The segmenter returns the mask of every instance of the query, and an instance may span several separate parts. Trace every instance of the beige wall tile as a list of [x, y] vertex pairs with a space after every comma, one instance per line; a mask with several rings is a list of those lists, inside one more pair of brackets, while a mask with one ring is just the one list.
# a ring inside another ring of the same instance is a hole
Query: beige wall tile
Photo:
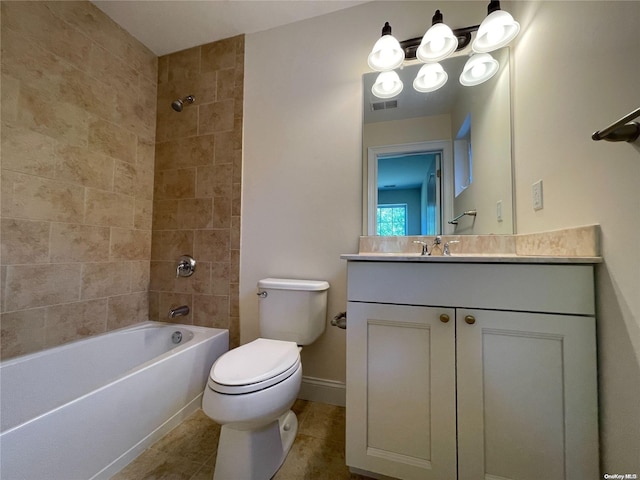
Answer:
[[234, 127], [234, 99], [229, 99], [203, 105], [199, 107], [198, 129], [198, 134], [201, 135], [232, 130]]
[[118, 228], [111, 228], [110, 255], [111, 260], [146, 260], [150, 258], [151, 252], [151, 231], [147, 230], [124, 229]]
[[210, 198], [199, 198], [195, 199], [186, 199], [178, 201], [178, 228], [183, 229], [201, 229], [212, 228], [213, 224], [213, 200]]
[[53, 14], [46, 4], [49, 2], [2, 2], [2, 19], [3, 27], [22, 31], [30, 39], [80, 68], [88, 62], [90, 48], [90, 39], [76, 31], [69, 25]]
[[159, 292], [148, 291], [149, 303], [149, 320], [160, 321], [159, 316]]
[[94, 152], [84, 147], [71, 146], [67, 145], [61, 145], [56, 148], [55, 152], [58, 159], [55, 165], [55, 175], [56, 179], [79, 184], [84, 186], [107, 190], [111, 190], [113, 186], [114, 176], [114, 159], [99, 153]]
[[[100, 300], [104, 314], [96, 321], [95, 302], [79, 302], [81, 291], [84, 296], [115, 295], [119, 300], [113, 302], [111, 326], [128, 322], [118, 315], [118, 306], [135, 306], [132, 321], [146, 320], [149, 311], [148, 294], [155, 150], [157, 90], [157, 58], [90, 2], [1, 2], [2, 41], [2, 190], [2, 249], [0, 259], [12, 265], [0, 267], [2, 285], [1, 310], [12, 316], [31, 311], [34, 306], [49, 306], [50, 316], [48, 324], [22, 330], [24, 338], [16, 338], [16, 329], [3, 332], [3, 356], [17, 354], [104, 331], [107, 327], [107, 299]], [[4, 347], [14, 341], [15, 347]]]
[[2, 359], [29, 353], [40, 350], [45, 347], [46, 343], [45, 338], [45, 308], [38, 308], [36, 309], [26, 310], [9, 313], [4, 313], [0, 315], [0, 329], [1, 333], [0, 354]]
[[185, 169], [169, 170], [161, 171], [156, 173], [155, 190], [155, 197], [159, 200], [174, 199], [191, 198], [195, 198], [196, 174], [196, 168], [187, 168]]
[[147, 320], [148, 316], [148, 297], [147, 292], [142, 292], [125, 295], [109, 297], [108, 304], [107, 330], [111, 330], [123, 327]]
[[235, 67], [237, 47], [238, 45], [236, 36], [231, 38], [222, 40], [207, 44], [201, 47], [201, 71], [206, 72]]
[[81, 186], [7, 171], [3, 171], [3, 215], [38, 220], [44, 220], [66, 222], [81, 223], [83, 218], [84, 204], [84, 190]]
[[177, 229], [178, 223], [178, 208], [179, 200], [154, 200], [153, 217], [153, 230], [158, 230]]
[[156, 171], [169, 170], [192, 167], [203, 165], [211, 165], [213, 162], [213, 154], [216, 143], [213, 135], [204, 135], [202, 136], [186, 138], [160, 143], [156, 147]]
[[82, 280], [81, 299], [92, 299], [124, 294], [130, 292], [130, 266], [128, 262], [106, 262], [104, 263], [85, 263], [82, 267]]
[[138, 229], [147, 230], [151, 230], [152, 226], [153, 212], [153, 204], [152, 200], [144, 198], [135, 198], [134, 223], [134, 228]]
[[109, 241], [110, 235], [109, 228], [74, 224], [54, 223], [51, 226], [50, 249], [50, 254], [51, 262], [57, 263], [66, 262], [88, 262], [107, 261], [109, 258]]
[[231, 260], [230, 255], [230, 233], [228, 229], [216, 229], [214, 230], [197, 230], [195, 234], [194, 249], [194, 258], [203, 261], [228, 263]]
[[236, 70], [234, 65], [233, 67], [225, 69], [218, 70], [217, 74], [219, 81], [217, 84], [217, 88], [216, 95], [218, 101], [228, 99], [235, 99], [235, 92], [236, 88], [235, 81]]
[[160, 104], [156, 107], [158, 108], [157, 118], [156, 137], [157, 141], [162, 142], [185, 137], [195, 136], [198, 132], [198, 108], [195, 104], [184, 108], [182, 112], [178, 113], [171, 109], [170, 105]]
[[230, 263], [221, 263], [217, 262], [211, 264], [211, 278], [212, 288], [211, 293], [214, 295], [219, 295], [228, 296], [230, 289]]
[[88, 130], [88, 141], [89, 147], [112, 157], [132, 163], [136, 162], [137, 136], [128, 130], [106, 121], [98, 119], [90, 123]]
[[113, 191], [134, 197], [137, 189], [137, 169], [135, 164], [119, 160], [115, 160], [115, 167], [113, 175]]
[[213, 223], [213, 228], [231, 228], [232, 199], [226, 196], [223, 197], [215, 197], [214, 200]]
[[86, 200], [85, 223], [95, 225], [126, 227], [132, 227], [134, 216], [134, 198], [130, 196], [108, 191], [87, 188], [86, 193]]
[[180, 51], [167, 56], [168, 62], [168, 81], [170, 82], [187, 78], [196, 78], [200, 72], [200, 66], [201, 46], [196, 47]]
[[9, 122], [15, 122], [17, 118], [20, 88], [20, 81], [12, 76], [2, 73], [0, 76], [0, 80], [2, 87], [0, 91], [0, 116], [2, 120], [4, 126]]
[[79, 300], [81, 277], [81, 264], [54, 264], [44, 265], [19, 265], [7, 267], [6, 279], [4, 289], [4, 305], [5, 311], [12, 311], [52, 305]]
[[89, 113], [83, 109], [67, 102], [59, 101], [48, 92], [43, 92], [22, 84], [20, 90], [17, 124], [54, 138], [72, 145], [85, 146], [87, 142], [87, 138], [89, 127]]
[[235, 144], [235, 137], [233, 131], [228, 131], [226, 132], [220, 132], [215, 134], [215, 139], [214, 162], [218, 164], [234, 163], [236, 149]]
[[196, 192], [195, 196], [198, 198], [219, 197], [231, 198], [232, 190], [232, 182], [233, 166], [230, 164], [217, 165], [198, 167], [196, 177]]
[[49, 261], [49, 249], [50, 223], [7, 218], [3, 218], [1, 222], [0, 231], [1, 249], [0, 260], [3, 265], [16, 264], [23, 264], [44, 263]]
[[[2, 169], [45, 177], [54, 178], [56, 168], [58, 161], [55, 149], [59, 143], [52, 138], [29, 129], [13, 125], [3, 124], [0, 131], [2, 146]], [[5, 78], [2, 77], [2, 92], [5, 88]], [[3, 113], [2, 120], [6, 119]]]
[[170, 292], [175, 290], [177, 259], [174, 261], [150, 261], [150, 290], [155, 291], [161, 291]]
[[142, 292], [149, 290], [150, 278], [150, 262], [147, 260], [143, 261], [137, 261], [127, 262], [130, 270], [131, 280], [131, 293]]
[[[186, 254], [192, 254], [194, 250], [194, 231], [189, 230], [183, 231], [156, 231], [152, 238], [151, 260], [155, 260], [177, 262], [179, 257]], [[198, 260], [206, 260], [200, 259], [195, 255], [191, 255]]]
[[91, 46], [88, 71], [93, 77], [101, 79], [114, 88], [118, 90], [132, 91], [138, 87], [139, 83], [139, 72], [130, 64], [125, 62], [98, 44], [94, 43]]
[[229, 327], [229, 297], [217, 295], [193, 295], [193, 324], [201, 326], [228, 329]]
[[53, 306], [46, 309], [45, 337], [46, 346], [50, 347], [89, 336], [100, 334], [106, 332], [107, 310], [107, 298], [100, 299]]

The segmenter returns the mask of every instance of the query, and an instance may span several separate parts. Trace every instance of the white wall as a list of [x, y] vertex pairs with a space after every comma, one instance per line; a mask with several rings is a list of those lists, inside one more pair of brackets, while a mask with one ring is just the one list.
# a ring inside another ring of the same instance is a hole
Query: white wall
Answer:
[[[385, 21], [390, 21], [396, 35], [402, 39], [421, 36], [438, 5], [428, 2], [373, 2], [336, 13], [246, 36], [245, 67], [244, 145], [240, 286], [241, 342], [246, 342], [258, 336], [256, 286], [258, 279], [268, 276], [287, 276], [299, 278], [324, 279], [330, 281], [328, 320], [340, 311], [346, 310], [346, 262], [339, 258], [340, 253], [356, 253], [362, 222], [362, 99], [361, 76], [369, 71], [365, 60], [377, 38]], [[304, 375], [343, 382], [345, 378], [345, 332], [329, 325], [326, 333], [314, 344], [303, 349]], [[486, 11], [486, 5], [475, 2], [460, 2], [450, 9], [462, 26], [470, 25]]]
[[[636, 145], [593, 142], [589, 135], [637, 107], [640, 75], [640, 2], [531, 2], [502, 3], [522, 23], [523, 31], [515, 51], [514, 92], [514, 133], [517, 230], [524, 233], [595, 223], [601, 223], [605, 263], [598, 271], [598, 327], [603, 465], [603, 473], [639, 472], [640, 430], [640, 267], [640, 148]], [[445, 21], [453, 28], [476, 24], [487, 10], [483, 2], [376, 2], [246, 37], [245, 104], [242, 233], [240, 292], [242, 342], [258, 336], [255, 285], [261, 277], [277, 275], [327, 279], [330, 283], [329, 316], [346, 309], [346, 266], [338, 254], [356, 251], [361, 227], [361, 107], [361, 75], [368, 71], [365, 60], [385, 21], [389, 21], [400, 40], [422, 35], [436, 8], [444, 8]], [[344, 382], [345, 362], [344, 331], [329, 326], [320, 341], [302, 351], [305, 375]], [[530, 202], [531, 183], [543, 178], [545, 209], [534, 213]]]
[[[518, 232], [523, 233], [596, 223], [601, 225], [604, 263], [597, 271], [597, 294], [601, 435], [604, 473], [640, 472], [640, 144], [597, 142], [590, 139], [592, 132], [603, 128], [640, 106], [640, 1], [604, 2], [517, 2], [502, 5], [521, 21], [522, 34], [515, 48], [514, 75], [515, 178]], [[544, 210], [533, 211], [531, 199], [531, 185], [539, 179], [543, 180]]]

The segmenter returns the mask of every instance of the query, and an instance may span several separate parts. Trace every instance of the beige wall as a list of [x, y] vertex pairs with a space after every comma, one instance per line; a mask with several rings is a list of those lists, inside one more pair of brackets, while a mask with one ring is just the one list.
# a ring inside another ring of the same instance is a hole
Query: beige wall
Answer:
[[2, 55], [2, 151], [1, 298], [2, 358], [30, 352], [147, 319], [154, 158], [157, 57], [88, 2], [2, 2], [1, 31]]
[[[240, 186], [242, 162], [242, 125], [244, 50], [244, 36], [239, 36], [164, 56], [159, 59], [157, 121], [157, 133], [150, 299], [150, 317], [155, 320], [168, 321], [169, 308], [187, 304], [192, 310], [188, 316], [174, 318], [175, 322], [230, 329], [232, 346], [239, 342], [238, 297], [238, 275], [240, 236]], [[191, 254], [197, 262], [193, 276], [176, 278], [177, 259], [184, 254]], [[179, 114], [170, 107], [173, 100], [194, 94], [196, 103], [184, 107]]]
[[[601, 223], [605, 264], [598, 272], [598, 327], [603, 463], [603, 472], [640, 472], [637, 453], [640, 449], [640, 299], [639, 198], [640, 162], [638, 146], [591, 141], [590, 134], [637, 107], [633, 96], [640, 78], [637, 31], [639, 2], [520, 2], [502, 7], [513, 11], [524, 26], [515, 54], [514, 88], [517, 230], [522, 233], [595, 223]], [[246, 88], [240, 301], [243, 343], [258, 335], [255, 283], [267, 275], [324, 278], [330, 281], [329, 315], [346, 308], [346, 266], [338, 254], [356, 251], [361, 222], [361, 75], [367, 71], [366, 58], [384, 21], [389, 21], [400, 40], [420, 36], [440, 2], [373, 2], [334, 14], [247, 36]], [[304, 375], [344, 381], [344, 332], [330, 326], [319, 342], [303, 350]], [[485, 2], [449, 2], [444, 17], [453, 28], [476, 24], [486, 11]], [[544, 179], [545, 209], [533, 213], [530, 198], [532, 182]]]
[[[516, 195], [518, 232], [525, 233], [595, 223], [601, 224], [604, 264], [597, 269], [597, 295], [601, 440], [603, 452], [603, 473], [640, 473], [640, 282], [640, 188], [640, 144], [597, 142], [590, 139], [592, 132], [603, 128], [638, 107], [638, 83], [640, 79], [640, 38], [637, 33], [640, 22], [640, 1], [615, 2], [515, 2], [510, 8], [522, 24], [523, 32], [515, 49], [514, 102]], [[544, 182], [544, 210], [533, 211], [531, 199], [531, 185], [540, 178]]]
[[[338, 255], [357, 251], [362, 225], [362, 74], [368, 72], [366, 58], [385, 21], [389, 21], [397, 35], [403, 39], [421, 36], [438, 5], [431, 2], [374, 2], [336, 13], [246, 36], [246, 51], [242, 239], [240, 287], [241, 339], [243, 343], [259, 336], [256, 285], [260, 277], [279, 276], [328, 280], [330, 284], [327, 330], [317, 342], [302, 350], [304, 375], [342, 382], [345, 378], [345, 332], [328, 324], [332, 316], [346, 309], [346, 264]], [[480, 2], [455, 2], [445, 18], [455, 18], [464, 26], [472, 24], [486, 12], [486, 6]]]

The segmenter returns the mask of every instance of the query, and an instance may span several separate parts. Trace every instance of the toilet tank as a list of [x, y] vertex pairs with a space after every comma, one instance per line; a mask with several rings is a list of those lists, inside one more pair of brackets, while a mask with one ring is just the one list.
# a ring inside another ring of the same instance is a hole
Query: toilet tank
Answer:
[[264, 338], [291, 341], [295, 342], [299, 345], [307, 345], [313, 343], [324, 331], [326, 325], [327, 295], [329, 283], [325, 281], [270, 278], [258, 281], [260, 335]]

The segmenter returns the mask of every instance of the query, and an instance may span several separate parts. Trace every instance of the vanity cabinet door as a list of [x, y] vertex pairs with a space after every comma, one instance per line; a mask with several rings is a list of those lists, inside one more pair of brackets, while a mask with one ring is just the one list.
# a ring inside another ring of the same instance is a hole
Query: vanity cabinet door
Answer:
[[351, 467], [402, 479], [431, 480], [455, 479], [456, 475], [455, 359], [455, 310], [451, 308], [438, 308], [352, 302], [348, 304], [347, 355], [346, 462]]
[[505, 480], [579, 480], [599, 478], [597, 412], [595, 322], [594, 317], [499, 311], [457, 309], [457, 331], [458, 480], [498, 479]]

